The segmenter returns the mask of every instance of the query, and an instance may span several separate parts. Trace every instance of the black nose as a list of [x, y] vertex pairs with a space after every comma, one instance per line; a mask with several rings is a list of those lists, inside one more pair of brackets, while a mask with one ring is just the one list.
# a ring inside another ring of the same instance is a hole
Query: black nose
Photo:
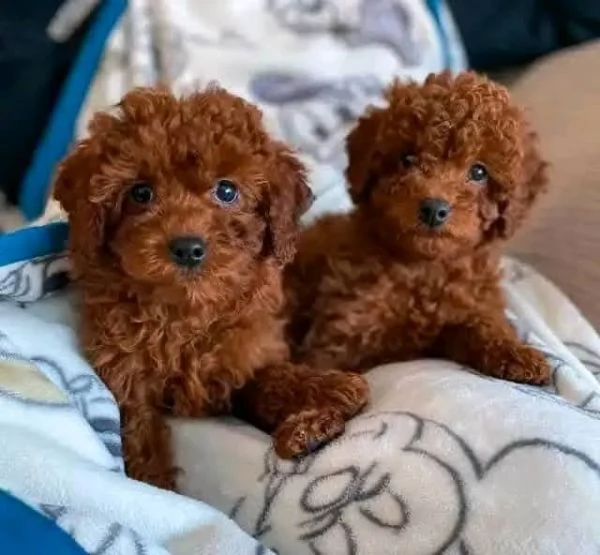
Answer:
[[419, 209], [419, 218], [421, 222], [432, 228], [440, 227], [448, 218], [451, 212], [451, 208], [448, 202], [442, 199], [430, 199], [432, 198], [421, 201]]
[[193, 268], [199, 265], [203, 260], [205, 256], [205, 243], [201, 238], [193, 236], [187, 236], [183, 237], [178, 237], [172, 240], [169, 245], [172, 260], [179, 266], [189, 268]]

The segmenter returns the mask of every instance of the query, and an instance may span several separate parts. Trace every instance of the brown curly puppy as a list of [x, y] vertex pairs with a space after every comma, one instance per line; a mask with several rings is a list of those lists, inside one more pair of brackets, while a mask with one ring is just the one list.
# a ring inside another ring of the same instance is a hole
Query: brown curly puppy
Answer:
[[350, 214], [326, 216], [302, 233], [295, 263], [288, 267], [286, 285], [293, 317], [290, 332], [301, 360], [324, 368], [330, 365], [353, 370], [366, 369], [379, 364], [425, 356], [447, 358], [499, 378], [541, 385], [549, 379], [549, 367], [542, 354], [521, 342], [505, 317], [505, 305], [499, 282], [499, 244], [515, 231], [546, 184], [545, 163], [540, 159], [534, 137], [520, 110], [512, 104], [507, 90], [484, 77], [469, 72], [453, 77], [448, 73], [429, 76], [423, 85], [394, 83], [387, 90], [388, 107], [369, 109], [350, 133], [347, 143], [349, 161], [347, 176], [355, 208]]
[[121, 406], [126, 468], [132, 477], [171, 489], [175, 484], [169, 430], [164, 414], [191, 417], [224, 413], [233, 408], [274, 434], [276, 452], [285, 457], [299, 455], [342, 431], [345, 421], [365, 404], [368, 392], [364, 378], [333, 370], [317, 371], [290, 363], [280, 314], [283, 301], [282, 268], [294, 255], [298, 218], [311, 200], [303, 166], [286, 146], [271, 139], [264, 130], [259, 109], [219, 88], [212, 87], [180, 100], [163, 90], [137, 89], [123, 97], [118, 114], [98, 113], [89, 126], [90, 136], [80, 142], [59, 168], [54, 193], [71, 217], [70, 249], [74, 275], [82, 288], [81, 339], [86, 354]]

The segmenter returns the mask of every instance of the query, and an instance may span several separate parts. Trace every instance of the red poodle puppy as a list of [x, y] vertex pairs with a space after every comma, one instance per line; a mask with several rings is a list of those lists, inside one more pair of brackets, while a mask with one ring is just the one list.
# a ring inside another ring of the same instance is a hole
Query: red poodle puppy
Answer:
[[264, 129], [260, 110], [219, 88], [211, 87], [181, 100], [162, 90], [136, 89], [124, 97], [116, 114], [98, 113], [90, 124], [90, 133], [61, 164], [55, 184], [55, 195], [68, 213], [71, 222], [70, 249], [74, 276], [82, 290], [81, 337], [84, 351], [121, 406], [125, 463], [130, 476], [168, 489], [176, 486], [167, 415], [193, 417], [225, 413], [233, 409], [274, 434], [276, 451], [285, 458], [301, 454], [343, 431], [344, 422], [367, 402], [368, 391], [364, 378], [334, 370], [317, 371], [290, 363], [284, 332], [282, 270], [294, 254], [298, 219], [311, 200], [303, 166], [286, 146], [271, 139]]
[[449, 359], [495, 377], [534, 384], [546, 383], [551, 369], [542, 354], [521, 342], [505, 316], [505, 304], [499, 281], [499, 245], [513, 234], [546, 184], [545, 164], [540, 158], [534, 136], [519, 108], [513, 104], [505, 88], [471, 72], [452, 77], [449, 73], [430, 75], [422, 85], [396, 82], [386, 91], [387, 107], [369, 109], [350, 133], [347, 142], [349, 161], [347, 177], [355, 208], [350, 214], [325, 216], [300, 236], [296, 261], [287, 269], [286, 286], [293, 316], [289, 331], [299, 357], [311, 365], [358, 370], [389, 362], [427, 356]]

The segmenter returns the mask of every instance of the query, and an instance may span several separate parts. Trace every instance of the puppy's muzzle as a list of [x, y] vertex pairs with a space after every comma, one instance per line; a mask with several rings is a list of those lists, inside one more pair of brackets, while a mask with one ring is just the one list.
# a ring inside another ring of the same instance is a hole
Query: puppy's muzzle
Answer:
[[175, 237], [169, 244], [169, 249], [172, 261], [177, 265], [183, 268], [190, 269], [198, 267], [204, 260], [206, 252], [206, 245], [202, 238], [194, 236]]
[[448, 202], [442, 199], [428, 198], [420, 202], [418, 215], [421, 222], [431, 228], [437, 228], [443, 225], [448, 219], [451, 212], [451, 208]]

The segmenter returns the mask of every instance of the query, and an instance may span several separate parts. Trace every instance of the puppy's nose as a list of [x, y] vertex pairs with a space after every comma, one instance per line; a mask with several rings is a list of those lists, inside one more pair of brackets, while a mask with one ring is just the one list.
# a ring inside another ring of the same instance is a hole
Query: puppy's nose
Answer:
[[199, 265], [203, 260], [205, 256], [205, 243], [200, 237], [192, 236], [186, 236], [182, 237], [178, 237], [172, 240], [169, 245], [172, 260], [179, 266], [187, 268], [193, 268]]
[[421, 201], [419, 208], [419, 218], [421, 222], [432, 228], [440, 227], [448, 218], [451, 212], [451, 208], [448, 202], [442, 199], [429, 198]]

